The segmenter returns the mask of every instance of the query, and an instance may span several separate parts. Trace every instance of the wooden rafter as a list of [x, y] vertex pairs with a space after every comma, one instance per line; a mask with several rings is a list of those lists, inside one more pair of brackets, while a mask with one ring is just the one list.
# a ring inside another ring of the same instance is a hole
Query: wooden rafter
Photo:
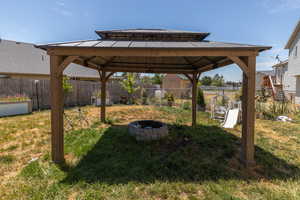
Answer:
[[144, 63], [140, 62], [111, 62], [110, 65], [144, 65], [144, 66], [146, 65], [147, 67], [154, 66], [167, 66], [172, 67], [181, 66], [185, 66], [190, 67], [191, 65], [180, 64], [176, 63], [152, 63], [142, 62]]

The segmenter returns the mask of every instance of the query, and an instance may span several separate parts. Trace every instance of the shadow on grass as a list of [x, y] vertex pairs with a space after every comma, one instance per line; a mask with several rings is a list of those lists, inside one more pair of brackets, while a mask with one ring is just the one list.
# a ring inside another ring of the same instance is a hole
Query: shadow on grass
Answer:
[[151, 183], [157, 180], [175, 182], [173, 181], [196, 182], [224, 179], [256, 179], [260, 178], [275, 179], [289, 179], [300, 175], [300, 169], [282, 160], [261, 148], [256, 146], [256, 160], [258, 167], [254, 168], [249, 176], [245, 176], [245, 172], [237, 161], [239, 153], [240, 143], [240, 139], [228, 132], [216, 126], [200, 126], [193, 128], [186, 126], [170, 126], [170, 136], [160, 141], [152, 142], [138, 142], [133, 138], [128, 135], [126, 126], [113, 126], [106, 130], [93, 147], [82, 158], [77, 165], [68, 169], [68, 175], [62, 182], [69, 183], [83, 181], [91, 183], [96, 182], [101, 182], [111, 184], [121, 184], [132, 182]]

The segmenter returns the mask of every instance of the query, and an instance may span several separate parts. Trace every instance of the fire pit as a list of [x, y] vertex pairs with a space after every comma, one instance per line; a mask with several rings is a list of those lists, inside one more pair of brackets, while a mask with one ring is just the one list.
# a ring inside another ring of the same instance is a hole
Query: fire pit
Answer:
[[158, 140], [168, 135], [168, 129], [167, 125], [163, 123], [158, 121], [148, 120], [143, 120], [141, 121], [137, 121], [133, 122], [128, 125], [130, 135], [135, 137], [137, 141], [147, 141]]

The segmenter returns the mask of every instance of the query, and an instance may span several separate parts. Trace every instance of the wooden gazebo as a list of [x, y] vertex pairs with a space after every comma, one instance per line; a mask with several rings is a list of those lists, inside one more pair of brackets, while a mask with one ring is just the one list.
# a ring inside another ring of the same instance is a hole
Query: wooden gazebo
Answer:
[[167, 30], [157, 29], [136, 29], [132, 30], [95, 31], [101, 37], [96, 40], [91, 40], [40, 45], [39, 48], [45, 49], [50, 56], [51, 80], [51, 120], [52, 142], [52, 160], [56, 163], [64, 162], [63, 119], [63, 93], [62, 84], [63, 72], [70, 63], [76, 63], [88, 68], [94, 69], [99, 71], [101, 83], [101, 121], [105, 120], [106, 81], [116, 72], [162, 73], [184, 74], [192, 83], [192, 125], [196, 126], [196, 97], [197, 83], [201, 73], [214, 69], [235, 63], [242, 69], [243, 73], [242, 140], [242, 146], [241, 161], [247, 166], [254, 164], [254, 133], [255, 111], [255, 81], [256, 57], [260, 52], [272, 48], [265, 46], [259, 46], [218, 42], [213, 42], [204, 39], [210, 34], [208, 33]]

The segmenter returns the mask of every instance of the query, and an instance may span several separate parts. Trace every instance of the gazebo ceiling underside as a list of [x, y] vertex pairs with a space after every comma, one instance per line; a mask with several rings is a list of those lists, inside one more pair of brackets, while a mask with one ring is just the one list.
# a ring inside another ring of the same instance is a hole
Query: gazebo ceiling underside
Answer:
[[152, 73], [184, 73], [201, 72], [228, 65], [234, 63], [225, 57], [208, 57], [204, 56], [200, 57], [133, 57], [124, 57], [118, 56], [104, 57], [96, 56], [88, 57], [84, 57], [80, 56], [73, 62], [93, 69], [99, 70], [104, 69], [109, 72], [129, 72]]

